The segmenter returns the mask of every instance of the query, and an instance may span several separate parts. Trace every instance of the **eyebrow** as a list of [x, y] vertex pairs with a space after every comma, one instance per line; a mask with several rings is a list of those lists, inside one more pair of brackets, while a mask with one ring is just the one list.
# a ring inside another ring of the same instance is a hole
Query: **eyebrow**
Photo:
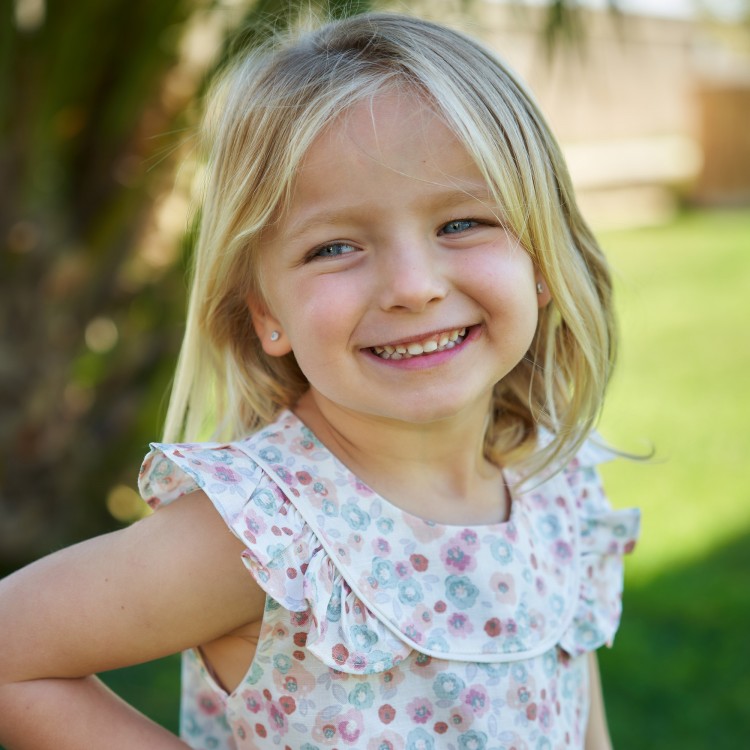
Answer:
[[[475, 201], [494, 211], [499, 208], [498, 202], [489, 188], [486, 184], [468, 186], [462, 189], [452, 187], [429, 196], [424, 201], [437, 210], [445, 209], [455, 204], [461, 204]], [[315, 228], [334, 225], [351, 221], [351, 214], [365, 207], [358, 204], [330, 210], [313, 211], [298, 218], [290, 217], [287, 230], [283, 232], [289, 236], [298, 236], [303, 235]]]

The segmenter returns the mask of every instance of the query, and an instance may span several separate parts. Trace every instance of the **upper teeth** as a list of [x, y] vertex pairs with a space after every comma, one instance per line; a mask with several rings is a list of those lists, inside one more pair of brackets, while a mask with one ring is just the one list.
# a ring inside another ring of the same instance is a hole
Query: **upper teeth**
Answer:
[[403, 344], [379, 346], [372, 347], [372, 351], [378, 356], [384, 359], [403, 359], [452, 348], [466, 336], [466, 327], [441, 333], [420, 341], [411, 342]]

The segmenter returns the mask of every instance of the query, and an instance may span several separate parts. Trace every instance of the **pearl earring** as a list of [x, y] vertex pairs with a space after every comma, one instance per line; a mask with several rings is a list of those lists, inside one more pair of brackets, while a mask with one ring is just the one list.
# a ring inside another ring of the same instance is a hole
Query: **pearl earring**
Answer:
[[270, 341], [274, 342], [278, 341], [280, 337], [280, 333], [275, 330], [271, 332], [270, 337]]
[[536, 286], [536, 290], [537, 294], [541, 295], [544, 291], [544, 288], [542, 283], [537, 281]]

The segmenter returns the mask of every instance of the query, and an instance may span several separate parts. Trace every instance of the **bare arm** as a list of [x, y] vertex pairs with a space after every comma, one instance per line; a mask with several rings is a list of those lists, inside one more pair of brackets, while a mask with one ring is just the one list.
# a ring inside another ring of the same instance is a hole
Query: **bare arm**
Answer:
[[602, 688], [596, 653], [592, 653], [588, 656], [590, 707], [589, 718], [585, 741], [585, 750], [612, 750], [612, 745], [609, 733], [604, 705]]
[[0, 582], [0, 742], [13, 749], [102, 747], [105, 736], [107, 748], [185, 748], [180, 742], [115, 697], [90, 674], [159, 658], [212, 640], [261, 617], [265, 596], [240, 561], [241, 544], [230, 532], [203, 493], [193, 493], [127, 529], [96, 538], [46, 557]]

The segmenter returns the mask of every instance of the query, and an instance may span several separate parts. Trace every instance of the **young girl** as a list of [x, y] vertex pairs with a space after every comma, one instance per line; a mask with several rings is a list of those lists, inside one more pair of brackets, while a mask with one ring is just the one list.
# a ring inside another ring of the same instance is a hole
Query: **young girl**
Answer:
[[[156, 513], [129, 528], [57, 553], [3, 581], [1, 602], [0, 739], [9, 748], [287, 748], [454, 749], [609, 748], [594, 650], [612, 640], [620, 617], [622, 558], [637, 536], [637, 510], [612, 511], [604, 498], [593, 466], [606, 455], [587, 438], [599, 410], [615, 352], [608, 268], [577, 208], [560, 152], [530, 97], [491, 53], [453, 31], [416, 19], [388, 14], [357, 16], [246, 59], [225, 78], [208, 116], [209, 169], [186, 336], [168, 417], [167, 439], [198, 440], [210, 424], [218, 443], [155, 444], [144, 463], [139, 487]], [[110, 695], [91, 674], [184, 650], [181, 741]]]

